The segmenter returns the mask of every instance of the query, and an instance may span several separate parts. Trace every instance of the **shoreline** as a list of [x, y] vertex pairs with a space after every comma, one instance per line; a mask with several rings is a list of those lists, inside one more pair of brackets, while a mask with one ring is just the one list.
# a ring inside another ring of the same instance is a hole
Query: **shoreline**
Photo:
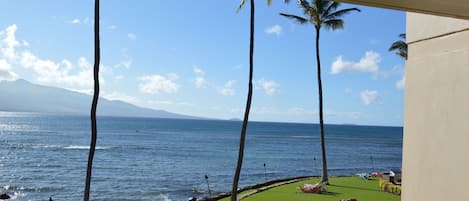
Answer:
[[[244, 191], [250, 190], [254, 190], [254, 191], [246, 194], [240, 195], [238, 196], [238, 200], [248, 197], [256, 193], [257, 193], [276, 187], [287, 184], [294, 183], [300, 181], [307, 180], [313, 178], [317, 178], [320, 176], [300, 176], [296, 177], [292, 177], [279, 179], [270, 180], [252, 185], [246, 186], [237, 190], [238, 194]], [[197, 201], [209, 201], [218, 200], [231, 196], [231, 192], [223, 192], [211, 197], [207, 197], [197, 198]]]

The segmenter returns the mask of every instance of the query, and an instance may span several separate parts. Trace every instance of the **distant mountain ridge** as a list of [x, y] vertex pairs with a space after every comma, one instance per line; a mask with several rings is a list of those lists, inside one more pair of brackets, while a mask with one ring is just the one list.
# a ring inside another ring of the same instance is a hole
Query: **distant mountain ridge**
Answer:
[[[22, 79], [14, 81], [0, 81], [0, 111], [23, 112], [55, 113], [70, 114], [85, 115], [89, 114], [91, 104], [92, 96], [85, 94], [61, 88], [38, 85]], [[157, 110], [135, 106], [135, 105], [121, 101], [115, 100], [111, 101], [104, 98], [100, 97], [98, 105], [97, 115], [102, 116], [144, 117], [166, 118], [185, 119], [203, 119], [199, 117], [177, 114], [162, 110]]]

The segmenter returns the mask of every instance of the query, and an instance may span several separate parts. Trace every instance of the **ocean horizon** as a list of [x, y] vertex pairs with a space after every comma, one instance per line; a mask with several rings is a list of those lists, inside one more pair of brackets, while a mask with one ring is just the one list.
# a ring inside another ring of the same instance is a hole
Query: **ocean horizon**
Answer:
[[[98, 140], [94, 163], [91, 198], [97, 200], [185, 200], [189, 197], [203, 197], [208, 195], [207, 186], [204, 176], [207, 175], [211, 190], [216, 193], [230, 190], [237, 157], [241, 121], [206, 119], [199, 120], [120, 117], [98, 117]], [[0, 117], [0, 191], [13, 195], [13, 200], [47, 200], [50, 196], [58, 200], [78, 200], [82, 199], [90, 137], [90, 124], [88, 116], [29, 113], [1, 112]], [[246, 143], [245, 157], [240, 182], [240, 187], [262, 182], [267, 180], [306, 175], [319, 175], [321, 170], [318, 124], [299, 123], [259, 122], [249, 122]], [[329, 174], [335, 176], [394, 169], [400, 169], [402, 160], [402, 127], [340, 124], [326, 124], [325, 133]]]

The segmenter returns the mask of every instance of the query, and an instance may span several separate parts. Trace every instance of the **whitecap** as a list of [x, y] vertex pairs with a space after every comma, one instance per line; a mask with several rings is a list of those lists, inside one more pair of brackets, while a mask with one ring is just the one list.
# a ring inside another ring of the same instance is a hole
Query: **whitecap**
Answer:
[[18, 200], [19, 200], [19, 198], [23, 197], [27, 194], [20, 192], [14, 192], [14, 193], [13, 195], [9, 195], [11, 196], [9, 200], [13, 201]]
[[34, 144], [30, 147], [37, 149], [35, 148], [59, 148], [62, 147], [58, 145], [42, 144]]
[[172, 201], [169, 197], [169, 195], [167, 194], [161, 194], [160, 193], [159, 198], [158, 200], [163, 201]]
[[[63, 147], [65, 149], [80, 150], [87, 150], [91, 147], [88, 146], [74, 145], [71, 145]], [[97, 145], [96, 150], [105, 150], [110, 149], [113, 147], [107, 146], [98, 146]]]

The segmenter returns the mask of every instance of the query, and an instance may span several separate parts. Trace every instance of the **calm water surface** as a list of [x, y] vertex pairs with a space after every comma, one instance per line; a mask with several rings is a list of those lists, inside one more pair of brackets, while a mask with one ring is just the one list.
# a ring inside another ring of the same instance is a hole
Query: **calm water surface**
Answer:
[[[208, 174], [212, 190], [218, 192], [230, 190], [237, 154], [241, 122], [233, 121], [193, 120], [180, 120], [141, 118], [103, 117], [98, 119], [99, 135], [93, 170], [92, 200], [119, 200], [185, 200], [192, 196], [200, 197], [207, 195], [206, 184], [203, 175]], [[89, 117], [32, 114], [28, 113], [0, 113], [0, 191], [13, 195], [14, 200], [46, 200], [51, 196], [56, 200], [82, 200], [83, 189], [85, 180], [90, 134]], [[318, 126], [311, 124], [269, 123], [251, 122], [249, 126], [240, 187], [270, 179], [306, 175], [318, 175], [320, 171], [320, 156]], [[349, 126], [345, 125], [328, 125], [325, 130], [329, 170], [330, 175], [348, 175], [360, 172], [368, 172], [400, 168], [402, 157], [402, 127]]]

